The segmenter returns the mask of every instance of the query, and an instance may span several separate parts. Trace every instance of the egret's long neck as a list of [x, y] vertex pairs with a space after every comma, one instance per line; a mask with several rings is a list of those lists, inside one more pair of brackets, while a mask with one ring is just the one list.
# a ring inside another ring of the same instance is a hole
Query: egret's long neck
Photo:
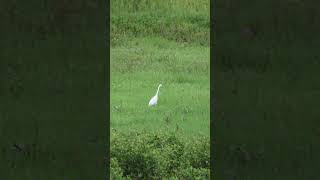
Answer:
[[159, 92], [160, 86], [159, 84], [156, 94], [157, 97]]

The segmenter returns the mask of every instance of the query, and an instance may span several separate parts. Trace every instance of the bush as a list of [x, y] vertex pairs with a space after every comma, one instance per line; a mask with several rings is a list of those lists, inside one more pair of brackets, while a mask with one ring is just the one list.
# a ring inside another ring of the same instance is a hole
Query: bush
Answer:
[[185, 140], [177, 134], [160, 132], [156, 133], [147, 133], [133, 132], [126, 134], [111, 132], [111, 176], [115, 179], [122, 179], [126, 178], [135, 179], [148, 179], [171, 178], [169, 179], [177, 178], [179, 179], [184, 178], [203, 179], [209, 177], [209, 152], [210, 148], [209, 144], [210, 142], [208, 137], [195, 138], [191, 140]]
[[112, 166], [112, 170], [110, 174], [111, 179], [119, 179], [123, 178], [123, 172], [116, 159], [115, 158], [111, 158], [110, 163], [111, 168]]

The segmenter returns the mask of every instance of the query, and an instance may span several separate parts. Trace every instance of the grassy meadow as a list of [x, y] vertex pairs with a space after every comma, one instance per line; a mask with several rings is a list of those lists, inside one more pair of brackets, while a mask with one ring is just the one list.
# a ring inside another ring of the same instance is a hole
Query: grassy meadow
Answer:
[[[192, 1], [188, 0], [168, 1], [130, 1], [112, 0], [111, 5], [111, 29], [110, 68], [111, 72], [110, 93], [110, 100], [111, 154], [112, 162], [118, 164], [122, 175], [131, 178], [153, 179], [162, 178], [183, 178], [208, 177], [209, 163], [196, 167], [191, 161], [192, 157], [187, 156], [189, 146], [195, 146], [195, 142], [188, 145], [186, 143], [195, 137], [203, 137], [205, 146], [203, 160], [209, 162], [210, 109], [210, 50], [209, 1]], [[174, 146], [164, 143], [162, 149], [152, 148], [142, 148], [141, 152], [136, 152], [131, 146], [154, 146], [154, 137], [160, 136], [164, 142], [173, 134], [174, 138], [178, 138]], [[164, 86], [160, 88], [158, 104], [152, 108], [148, 106], [149, 101], [156, 93], [157, 88], [160, 83]], [[161, 162], [170, 161], [170, 159], [181, 158], [181, 162], [171, 170], [165, 170], [168, 165], [161, 164]], [[130, 167], [140, 163], [144, 164], [138, 170], [134, 171]], [[170, 154], [180, 149], [179, 143], [183, 143], [182, 154]], [[194, 168], [198, 171], [201, 166], [205, 169], [202, 174], [186, 168]], [[131, 134], [128, 138], [137, 144], [127, 142], [121, 135], [126, 137]], [[144, 170], [143, 166], [155, 166], [154, 169]], [[163, 154], [163, 158], [153, 153], [149, 154], [154, 151]], [[138, 155], [145, 156], [146, 160], [139, 160]], [[115, 164], [111, 164], [113, 174], [116, 170]], [[151, 158], [156, 164], [147, 165]], [[131, 133], [143, 133], [143, 135], [135, 135]], [[130, 156], [126, 151], [133, 151]], [[192, 165], [187, 165], [183, 158]], [[127, 143], [132, 144], [127, 146], [121, 145]], [[169, 154], [165, 153], [167, 148]], [[122, 155], [116, 152], [123, 152]], [[142, 140], [137, 140], [132, 137]]]
[[[209, 119], [210, 109], [209, 102], [210, 74], [209, 23], [209, 1], [203, 1], [201, 8], [197, 2], [181, 0], [179, 4], [190, 3], [186, 10], [184, 6], [179, 6], [178, 1], [173, 2], [169, 1], [139, 2], [136, 9], [130, 6], [134, 2], [123, 5], [124, 1], [111, 1], [111, 48], [110, 57], [111, 81], [110, 85], [111, 91], [111, 127], [124, 132], [135, 129], [145, 130], [170, 129], [181, 128], [185, 135], [190, 135], [194, 133], [200, 133], [209, 136]], [[149, 100], [155, 95], [157, 88], [160, 83], [164, 85], [160, 88], [159, 101], [157, 107], [148, 107]], [[159, 3], [160, 7], [152, 4]], [[120, 11], [123, 7], [127, 11]]]
[[[150, 37], [148, 38], [135, 38], [124, 45], [111, 48], [111, 128], [126, 132], [136, 129], [154, 131], [161, 129], [173, 130], [179, 128], [186, 135], [191, 135], [199, 133], [209, 136], [209, 115], [210, 111], [209, 102], [209, 47], [181, 45], [178, 43], [169, 41], [162, 38]], [[149, 107], [148, 102], [155, 94], [159, 83], [164, 85], [160, 88], [158, 104], [154, 107]]]

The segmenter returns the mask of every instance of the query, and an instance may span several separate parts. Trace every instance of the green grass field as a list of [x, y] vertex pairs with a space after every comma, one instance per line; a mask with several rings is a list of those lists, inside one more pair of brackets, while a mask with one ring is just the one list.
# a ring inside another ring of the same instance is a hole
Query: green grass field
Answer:
[[[199, 133], [209, 136], [209, 124], [210, 74], [209, 23], [209, 1], [202, 1], [203, 4], [192, 1], [182, 0], [178, 1], [164, 1], [140, 2], [135, 6], [131, 3], [126, 4], [122, 1], [111, 1], [111, 8], [111, 97], [111, 127], [125, 132], [134, 129], [142, 129], [154, 131], [158, 129], [174, 129], [178, 127], [187, 135]], [[159, 103], [156, 107], [148, 107], [149, 100], [155, 95], [157, 87], [161, 82], [163, 85], [160, 90]], [[123, 13], [122, 8], [129, 12]]]
[[[114, 173], [118, 167], [118, 162], [123, 175], [135, 179], [139, 177], [143, 179], [174, 178], [183, 178], [208, 177], [209, 148], [210, 122], [210, 54], [209, 0], [199, 2], [187, 0], [171, 1], [134, 1], [127, 3], [123, 1], [111, 1], [111, 52], [110, 57], [111, 71], [110, 96], [111, 130], [119, 133], [111, 133], [111, 157], [115, 163], [111, 166]], [[161, 149], [154, 147], [153, 137], [163, 137], [162, 142], [166, 142], [166, 136], [159, 136], [163, 133], [174, 133], [179, 139], [174, 147], [165, 143]], [[159, 83], [163, 85], [160, 89], [158, 104], [152, 108], [148, 106], [149, 101], [155, 94]], [[136, 142], [132, 146], [141, 147], [139, 151], [132, 147], [131, 143], [127, 142], [126, 138], [118, 138], [119, 134], [125, 137], [134, 132], [143, 133], [143, 137], [132, 135], [130, 142]], [[191, 151], [191, 147], [200, 148], [203, 144], [189, 143], [190, 139], [201, 142], [201, 140], [193, 137], [204, 137], [204, 149]], [[176, 159], [179, 161], [177, 166], [171, 167], [161, 162], [169, 162]], [[203, 165], [198, 166], [192, 159], [198, 157], [206, 157], [197, 161], [204, 161]], [[141, 164], [138, 170], [134, 170], [135, 164]], [[182, 154], [171, 154], [177, 151], [182, 151]], [[164, 155], [161, 159], [155, 151]], [[140, 160], [139, 155], [144, 156], [146, 160]], [[187, 156], [188, 152], [193, 152], [193, 156]], [[155, 169], [144, 170], [151, 166]], [[183, 145], [180, 150], [180, 140]], [[149, 146], [153, 148], [144, 148]], [[190, 161], [191, 165], [187, 165]]]
[[[161, 129], [165, 129], [169, 130], [179, 128], [187, 135], [200, 133], [209, 136], [209, 115], [210, 111], [209, 102], [209, 89], [210, 85], [209, 78], [209, 48], [195, 45], [185, 45], [158, 37], [130, 38], [125, 45], [111, 47], [111, 128], [117, 129], [126, 132], [136, 129], [154, 131]], [[155, 95], [157, 87], [159, 83], [164, 84], [160, 89], [158, 104], [154, 107], [149, 107], [148, 103], [151, 97]]]

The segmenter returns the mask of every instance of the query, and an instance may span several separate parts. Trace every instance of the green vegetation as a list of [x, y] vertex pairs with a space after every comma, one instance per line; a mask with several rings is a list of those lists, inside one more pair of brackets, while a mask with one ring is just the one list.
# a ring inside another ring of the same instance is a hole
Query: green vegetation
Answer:
[[[209, 48], [197, 47], [179, 46], [179, 44], [165, 40], [153, 38], [141, 38], [128, 42], [128, 46], [112, 47], [111, 52], [111, 127], [120, 130], [126, 131], [130, 129], [144, 129], [153, 130], [161, 128], [175, 129], [177, 126], [187, 134], [194, 133], [201, 133], [209, 135]], [[155, 95], [157, 87], [159, 83], [163, 84], [160, 90], [158, 107], [148, 107], [148, 102], [151, 97]]]
[[111, 151], [111, 179], [159, 179], [159, 177], [167, 179], [209, 179], [209, 174], [210, 142], [207, 136], [196, 137], [189, 139], [182, 139], [180, 134], [176, 132], [172, 133], [158, 131], [155, 133], [148, 133], [144, 132], [136, 133], [120, 133], [112, 130], [111, 143], [112, 146]]
[[148, 38], [159, 37], [176, 42], [180, 44], [191, 44], [202, 45], [209, 48], [209, 44], [210, 26], [209, 21], [210, 17], [209, 10], [209, 0], [203, 0], [198, 1], [188, 0], [176, 0], [178, 1], [166, 0], [161, 1], [159, 0], [152, 1], [136, 0], [131, 1], [119, 0], [113, 0], [111, 3], [111, 46], [114, 47], [114, 46], [122, 43], [124, 47], [132, 38], [150, 37]]
[[[167, 0], [143, 1], [130, 1], [112, 0], [111, 6], [111, 128], [118, 132], [111, 134], [111, 173], [114, 178], [121, 176], [134, 179], [140, 178], [144, 179], [173, 178], [194, 178], [207, 179], [209, 175], [209, 147], [210, 123], [209, 119], [210, 113], [210, 81], [209, 16], [209, 1], [195, 1], [185, 0], [171, 1]], [[148, 107], [148, 103], [151, 97], [155, 95], [157, 86], [161, 83], [163, 84], [160, 90], [159, 98], [157, 107]], [[154, 138], [159, 136], [160, 148], [155, 145]], [[174, 138], [176, 142], [167, 142], [168, 138]], [[173, 134], [162, 136], [161, 131]]]

